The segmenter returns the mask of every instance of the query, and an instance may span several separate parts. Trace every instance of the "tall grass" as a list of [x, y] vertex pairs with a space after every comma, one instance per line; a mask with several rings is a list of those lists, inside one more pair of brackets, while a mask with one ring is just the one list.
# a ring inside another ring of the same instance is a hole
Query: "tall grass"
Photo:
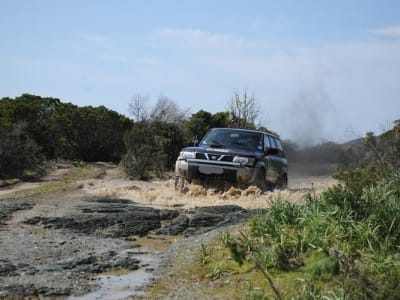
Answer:
[[[225, 245], [231, 250], [233, 258], [240, 258], [240, 263], [247, 260], [263, 270], [270, 272], [293, 271], [302, 271], [310, 278], [301, 283], [297, 294], [305, 298], [322, 299], [397, 299], [400, 294], [400, 257], [399, 253], [400, 247], [400, 176], [393, 173], [374, 181], [363, 180], [360, 184], [353, 182], [355, 174], [350, 174], [347, 178], [349, 182], [331, 188], [318, 197], [309, 195], [306, 205], [298, 205], [279, 199], [273, 203], [269, 210], [254, 217], [250, 224], [250, 229], [247, 237], [231, 238]], [[328, 290], [323, 288], [326, 280], [334, 282], [334, 290], [331, 283]]]

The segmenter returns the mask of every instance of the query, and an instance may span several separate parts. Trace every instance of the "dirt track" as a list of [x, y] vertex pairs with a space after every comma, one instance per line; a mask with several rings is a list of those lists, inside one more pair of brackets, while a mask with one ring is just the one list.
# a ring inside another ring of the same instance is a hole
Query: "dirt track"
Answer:
[[[247, 220], [252, 209], [267, 208], [270, 202], [280, 196], [298, 202], [303, 200], [306, 193], [317, 193], [335, 182], [328, 176], [291, 176], [288, 190], [261, 194], [258, 189], [250, 188], [244, 191], [233, 189], [223, 193], [193, 185], [185, 195], [174, 191], [172, 179], [145, 182], [128, 180], [123, 172], [114, 165], [102, 163], [94, 164], [87, 170], [85, 176], [71, 176], [76, 170], [71, 164], [53, 164], [48, 174], [37, 182], [21, 183], [10, 188], [0, 190], [0, 298], [9, 295], [52, 296], [87, 295], [80, 298], [120, 299], [138, 293], [135, 289], [150, 279], [154, 269], [161, 265], [159, 255], [176, 244], [184, 236], [200, 235], [213, 229]], [[23, 195], [27, 188], [34, 191], [48, 183], [68, 182], [68, 188], [54, 192]], [[23, 193], [16, 196], [15, 190]]]

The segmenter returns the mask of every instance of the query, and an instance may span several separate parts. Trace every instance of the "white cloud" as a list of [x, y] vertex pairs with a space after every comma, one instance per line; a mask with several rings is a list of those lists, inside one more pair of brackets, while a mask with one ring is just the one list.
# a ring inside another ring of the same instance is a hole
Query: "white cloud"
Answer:
[[394, 27], [390, 27], [375, 29], [369, 31], [369, 33], [376, 35], [390, 37], [400, 37], [400, 26], [396, 26]]

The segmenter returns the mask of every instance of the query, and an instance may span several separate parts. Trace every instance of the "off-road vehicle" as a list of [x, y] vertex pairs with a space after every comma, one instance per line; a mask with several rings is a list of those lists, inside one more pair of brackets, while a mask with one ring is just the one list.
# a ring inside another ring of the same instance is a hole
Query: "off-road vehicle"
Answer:
[[252, 185], [257, 185], [262, 191], [271, 190], [275, 187], [286, 188], [288, 181], [288, 165], [282, 145], [281, 141], [278, 135], [270, 132], [242, 129], [228, 128], [214, 128], [209, 131], [197, 146], [183, 148], [176, 162], [176, 188], [180, 189], [184, 186], [185, 182], [190, 182], [194, 180], [199, 180], [204, 183], [212, 180], [232, 182], [240, 187]]

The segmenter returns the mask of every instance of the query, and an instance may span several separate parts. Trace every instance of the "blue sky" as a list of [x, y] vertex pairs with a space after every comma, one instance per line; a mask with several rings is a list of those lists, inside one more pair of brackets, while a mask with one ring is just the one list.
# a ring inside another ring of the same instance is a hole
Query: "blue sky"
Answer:
[[103, 105], [128, 116], [128, 103], [135, 94], [147, 95], [154, 103], [161, 94], [173, 100], [180, 106], [194, 113], [201, 109], [212, 112], [225, 111], [234, 92], [246, 89], [254, 94], [263, 112], [265, 124], [285, 137], [301, 143], [313, 143], [326, 139], [341, 141], [361, 136], [368, 130], [379, 132], [390, 127], [392, 121], [400, 117], [400, 1], [212, 1], [36, 1], [0, 0], [0, 97], [14, 97], [27, 93], [53, 97], [79, 105]]

